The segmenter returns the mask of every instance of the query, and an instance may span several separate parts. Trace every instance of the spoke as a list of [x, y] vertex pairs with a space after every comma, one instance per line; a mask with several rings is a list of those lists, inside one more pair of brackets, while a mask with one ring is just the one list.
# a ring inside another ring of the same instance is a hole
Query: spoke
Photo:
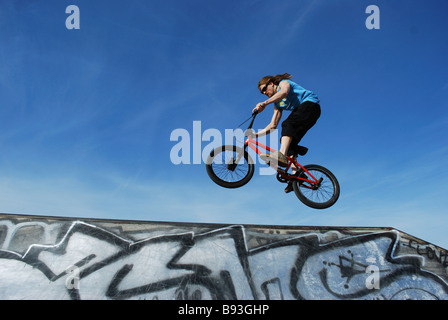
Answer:
[[249, 167], [248, 169], [248, 164], [245, 160], [244, 157], [240, 157], [241, 159], [237, 165], [232, 169], [234, 170], [229, 169], [228, 165], [234, 164], [234, 160], [238, 158], [238, 152], [233, 152], [229, 150], [224, 150], [221, 154], [216, 156], [214, 160], [217, 160], [212, 163], [213, 170], [218, 177], [223, 180], [229, 182], [238, 181], [244, 178], [248, 173]]
[[302, 183], [299, 187], [302, 194], [308, 199], [316, 203], [323, 203], [329, 201], [332, 197], [334, 193], [334, 187], [332, 183], [330, 178], [324, 173], [318, 170], [309, 170], [310, 174], [318, 180], [323, 177], [323, 179], [318, 189], [314, 190], [311, 185], [307, 182]]

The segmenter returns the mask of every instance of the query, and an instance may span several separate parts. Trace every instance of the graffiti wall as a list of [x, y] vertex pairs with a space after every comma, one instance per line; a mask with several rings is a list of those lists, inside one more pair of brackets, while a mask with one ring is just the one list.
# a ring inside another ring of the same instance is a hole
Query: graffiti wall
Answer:
[[0, 299], [183, 299], [187, 300], [208, 299], [261, 299], [381, 299], [448, 299], [447, 251], [396, 230], [376, 228], [326, 228], [193, 224], [77, 219], [12, 215], [0, 215]]

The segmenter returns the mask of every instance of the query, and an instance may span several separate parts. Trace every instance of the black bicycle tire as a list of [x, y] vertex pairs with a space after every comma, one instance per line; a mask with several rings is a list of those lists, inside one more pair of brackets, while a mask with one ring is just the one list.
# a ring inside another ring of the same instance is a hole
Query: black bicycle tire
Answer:
[[[237, 188], [241, 187], [249, 182], [253, 176], [254, 172], [254, 164], [250, 156], [247, 151], [240, 147], [233, 145], [224, 145], [213, 149], [207, 159], [206, 165], [206, 169], [208, 174], [212, 181], [222, 187], [227, 188]], [[226, 150], [240, 153], [244, 151], [244, 158], [247, 163], [248, 167], [247, 173], [242, 179], [235, 181], [230, 182], [222, 179], [216, 174], [213, 168], [212, 164], [215, 157], [221, 153]]]
[[293, 180], [293, 188], [296, 195], [301, 202], [310, 207], [316, 209], [325, 209], [330, 207], [335, 204], [338, 199], [340, 195], [340, 186], [338, 181], [335, 175], [331, 171], [324, 167], [319, 165], [311, 164], [309, 165], [305, 165], [304, 168], [309, 171], [314, 170], [319, 171], [325, 175], [329, 178], [332, 184], [334, 190], [332, 195], [330, 199], [324, 202], [316, 202], [311, 200], [306, 196], [302, 192], [300, 187], [301, 181], [299, 180]]

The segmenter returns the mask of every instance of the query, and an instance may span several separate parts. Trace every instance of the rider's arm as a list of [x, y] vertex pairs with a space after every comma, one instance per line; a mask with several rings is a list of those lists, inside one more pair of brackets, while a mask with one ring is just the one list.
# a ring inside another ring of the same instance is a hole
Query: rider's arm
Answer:
[[265, 128], [261, 130], [256, 133], [255, 134], [256, 137], [263, 136], [268, 134], [272, 131], [276, 129], [280, 121], [282, 115], [282, 111], [279, 109], [275, 107], [274, 108], [274, 113], [270, 123]]
[[272, 103], [278, 102], [285, 98], [288, 94], [290, 90], [290, 83], [287, 81], [283, 81], [279, 83], [279, 91], [277, 92], [271, 97], [265, 101], [261, 103], [257, 104], [256, 108], [259, 112], [263, 111], [266, 106]]

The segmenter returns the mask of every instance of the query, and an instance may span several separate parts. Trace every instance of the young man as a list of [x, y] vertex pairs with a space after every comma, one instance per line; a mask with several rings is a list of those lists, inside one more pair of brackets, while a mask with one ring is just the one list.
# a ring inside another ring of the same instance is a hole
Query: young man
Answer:
[[[266, 95], [269, 98], [263, 102], [257, 104], [253, 111], [262, 112], [268, 104], [274, 103], [274, 112], [270, 123], [262, 130], [254, 134], [256, 137], [265, 135], [276, 129], [279, 123], [284, 110], [292, 112], [282, 124], [281, 141], [280, 150], [271, 154], [265, 154], [261, 155], [262, 158], [272, 161], [283, 167], [287, 166], [288, 162], [287, 156], [295, 156], [297, 153], [297, 145], [309, 129], [314, 126], [321, 114], [320, 101], [314, 93], [300, 86], [296, 83], [290, 80], [293, 77], [287, 73], [273, 76], [266, 76], [261, 79], [258, 84], [258, 88], [262, 94]], [[288, 184], [285, 192], [292, 192], [292, 184]]]

